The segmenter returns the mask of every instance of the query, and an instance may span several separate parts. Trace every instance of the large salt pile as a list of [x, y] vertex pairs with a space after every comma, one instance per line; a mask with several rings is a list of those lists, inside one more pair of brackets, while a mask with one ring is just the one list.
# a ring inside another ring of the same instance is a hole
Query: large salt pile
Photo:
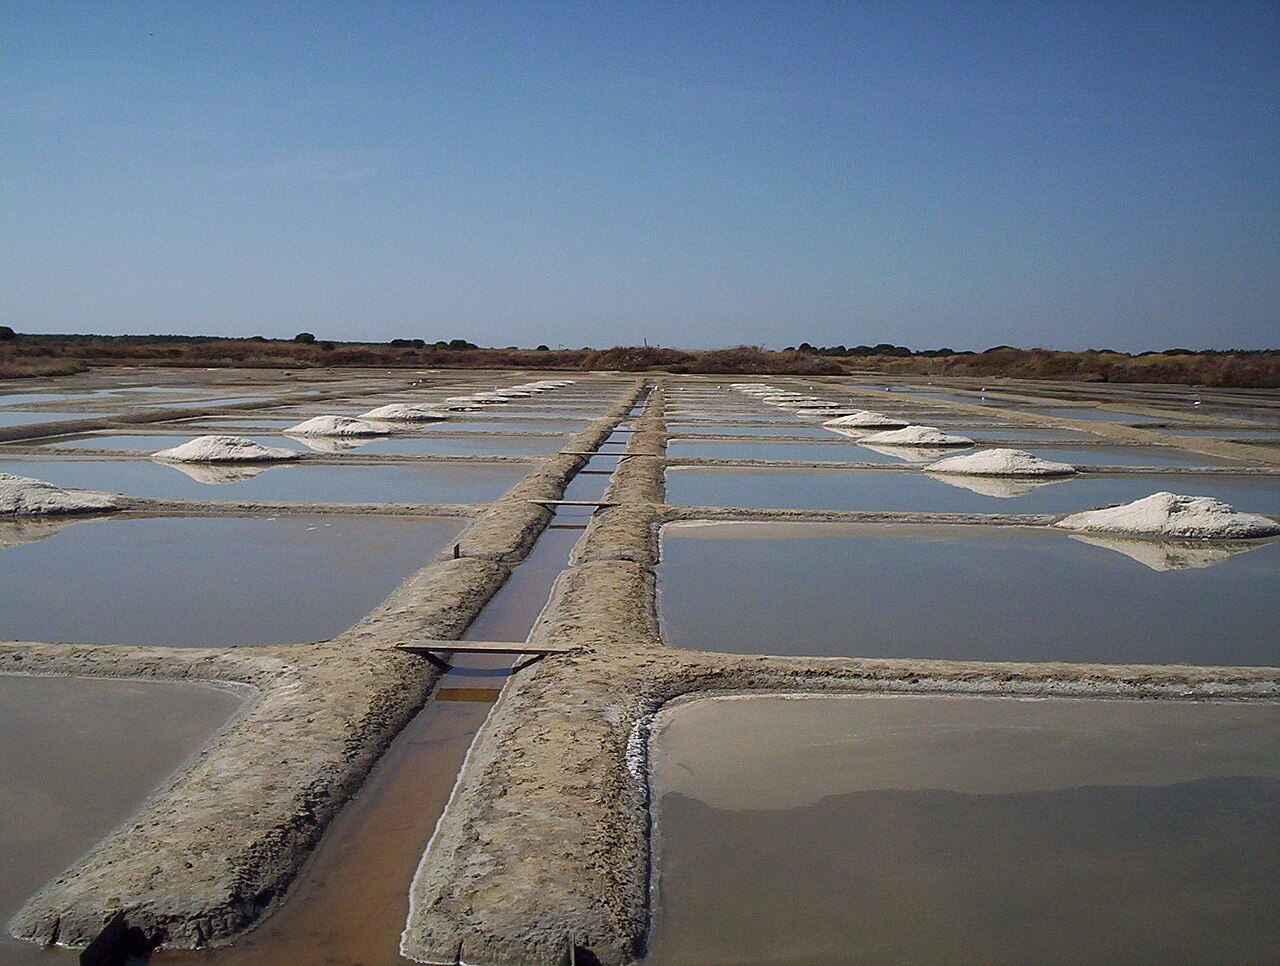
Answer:
[[966, 455], [955, 456], [940, 460], [926, 467], [926, 473], [958, 474], [978, 476], [1023, 477], [1062, 476], [1074, 474], [1076, 470], [1074, 465], [1042, 459], [1022, 450], [1007, 448], [993, 448]]
[[1200, 497], [1179, 495], [1169, 492], [1160, 492], [1128, 504], [1073, 514], [1055, 523], [1057, 527], [1080, 532], [1118, 533], [1136, 536], [1193, 539], [1243, 539], [1270, 536], [1280, 533], [1280, 524], [1264, 516], [1237, 511], [1229, 505], [1207, 496]]
[[440, 421], [448, 418], [446, 413], [412, 404], [390, 404], [370, 410], [362, 414], [357, 418], [376, 420], [405, 421], [417, 422]]
[[298, 436], [350, 436], [354, 437], [388, 435], [389, 429], [358, 419], [333, 415], [325, 415], [312, 418], [282, 431], [287, 434]]
[[153, 453], [154, 458], [177, 462], [196, 463], [223, 463], [262, 462], [297, 459], [300, 454], [296, 451], [283, 448], [263, 446], [247, 438], [231, 435], [206, 435], [191, 440], [178, 446]]
[[887, 429], [897, 427], [905, 427], [907, 422], [878, 412], [863, 410], [858, 410], [847, 415], [824, 421], [823, 426], [834, 428], [867, 428], [874, 427]]
[[948, 434], [934, 427], [919, 425], [910, 425], [902, 429], [876, 433], [865, 437], [860, 441], [865, 444], [892, 446], [935, 447], [966, 447], [974, 445], [974, 440], [964, 436]]
[[67, 513], [80, 513], [116, 510], [118, 506], [116, 497], [102, 492], [81, 490], [68, 490], [44, 481], [0, 472], [0, 514], [10, 516], [28, 516]]

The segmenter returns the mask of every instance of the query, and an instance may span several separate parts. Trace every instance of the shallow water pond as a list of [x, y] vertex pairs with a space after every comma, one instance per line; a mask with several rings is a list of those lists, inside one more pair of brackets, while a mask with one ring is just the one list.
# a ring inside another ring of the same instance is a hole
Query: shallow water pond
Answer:
[[217, 646], [299, 642], [329, 639], [366, 615], [412, 573], [429, 563], [456, 538], [468, 521], [460, 519], [291, 515], [274, 517], [157, 518], [99, 519], [76, 523], [42, 539], [0, 550], [0, 639], [186, 646]]
[[1193, 466], [1240, 465], [1239, 460], [1202, 454], [1173, 447], [1151, 446], [1112, 446], [1100, 445], [1080, 448], [1030, 446], [1022, 448], [1043, 459], [1077, 465], [1162, 466]]
[[[184, 444], [204, 434], [193, 432], [185, 434], [106, 434], [52, 439], [42, 444], [57, 449], [84, 449], [122, 451], [134, 451], [148, 454]], [[302, 450], [307, 449], [301, 440], [275, 435], [253, 435], [248, 437], [263, 446], [271, 446]]]
[[863, 697], [703, 699], [676, 705], [661, 714], [650, 745], [655, 905], [647, 964], [940, 964], [1264, 964], [1280, 945], [1280, 735], [1280, 707], [1199, 703], [868, 696]]
[[[139, 808], [149, 795], [237, 711], [245, 695], [215, 686], [184, 682], [0, 676], [0, 825], [0, 922], [7, 923], [23, 902]], [[11, 939], [0, 932], [0, 961], [44, 963], [50, 956], [33, 945]]]
[[791, 436], [830, 439], [833, 434], [817, 423], [790, 418], [775, 425], [742, 425], [701, 423], [697, 424], [669, 424], [668, 431], [673, 435], [761, 436]]
[[246, 416], [240, 417], [227, 417], [203, 419], [199, 419], [190, 423], [183, 422], [184, 427], [188, 425], [194, 430], [208, 428], [208, 432], [225, 432], [217, 427], [232, 426], [254, 429], [268, 429], [277, 430], [302, 421], [295, 416], [264, 417]]
[[684, 440], [673, 440], [668, 443], [667, 455], [674, 458], [786, 460], [793, 461], [839, 461], [898, 463], [902, 461], [892, 455], [857, 446], [854, 442], [825, 444], [752, 442], [700, 442]]
[[1046, 441], [1060, 441], [1069, 442], [1084, 439], [1097, 439], [1094, 435], [1075, 430], [1038, 428], [1025, 426], [1018, 424], [1011, 424], [1000, 428], [956, 426], [951, 430], [981, 442], [994, 439], [1008, 439]]
[[725, 469], [672, 467], [666, 473], [668, 503], [707, 506], [906, 512], [910, 511], [1000, 513], [1062, 513], [1132, 501], [1163, 490], [1190, 495], [1207, 495], [1223, 500], [1241, 510], [1280, 515], [1280, 480], [1260, 477], [1195, 474], [1159, 475], [1080, 475], [1048, 483], [925, 473], [839, 470], [792, 470], [779, 468]]
[[1166, 417], [1158, 417], [1130, 412], [1100, 409], [1089, 407], [1063, 407], [1059, 408], [1025, 408], [1025, 412], [1041, 415], [1062, 418], [1129, 423], [1161, 422], [1170, 419], [1177, 419], [1177, 414], [1171, 413]]
[[385, 453], [401, 455], [478, 455], [482, 457], [496, 457], [500, 455], [547, 455], [558, 452], [568, 440], [568, 436], [473, 436], [441, 434], [437, 436], [393, 436], [389, 438], [351, 440], [353, 453]]
[[159, 409], [217, 408], [228, 405], [270, 401], [276, 397], [266, 396], [236, 396], [238, 397], [206, 398], [192, 400], [170, 401], [166, 400], [148, 401], [139, 404], [152, 408]]
[[0, 427], [33, 425], [43, 423], [75, 420], [104, 419], [112, 418], [113, 414], [100, 412], [74, 411], [43, 412], [12, 410], [0, 410]]
[[40, 479], [65, 487], [101, 490], [135, 496], [164, 499], [177, 498], [212, 500], [260, 500], [314, 503], [481, 503], [498, 499], [530, 470], [526, 463], [403, 463], [383, 465], [292, 465], [287, 463], [247, 466], [220, 466], [155, 462], [147, 460], [34, 460], [0, 459], [0, 471]]
[[1224, 545], [1182, 545], [1127, 539], [1080, 537], [1040, 529], [946, 526], [750, 523], [672, 524], [664, 528], [658, 580], [663, 631], [672, 645], [705, 650], [802, 655], [951, 659], [955, 660], [1280, 666], [1280, 645], [1272, 631], [1280, 617], [1280, 542], [1240, 542]]

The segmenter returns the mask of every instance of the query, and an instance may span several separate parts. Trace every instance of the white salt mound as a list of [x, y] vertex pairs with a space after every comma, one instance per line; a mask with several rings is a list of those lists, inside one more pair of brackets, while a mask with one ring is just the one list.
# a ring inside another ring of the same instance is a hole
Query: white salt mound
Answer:
[[962, 447], [974, 445], [974, 441], [968, 437], [948, 434], [936, 428], [922, 425], [910, 425], [902, 429], [876, 433], [865, 437], [860, 441], [865, 444], [897, 446]]
[[206, 435], [191, 440], [181, 445], [153, 453], [154, 458], [178, 462], [201, 463], [224, 463], [261, 462], [296, 459], [300, 454], [290, 449], [263, 446], [247, 438], [231, 435]]
[[1183, 538], [1243, 539], [1269, 536], [1280, 533], [1280, 524], [1264, 516], [1236, 511], [1229, 505], [1213, 498], [1178, 495], [1170, 492], [1160, 492], [1128, 504], [1073, 514], [1057, 522], [1054, 526], [1079, 532], [1121, 533], [1137, 536]]
[[908, 424], [903, 420], [890, 417], [878, 412], [863, 410], [858, 410], [847, 415], [825, 421], [824, 426], [840, 428], [841, 427], [903, 427]]
[[361, 414], [359, 418], [366, 419], [421, 422], [432, 421], [438, 421], [447, 419], [447, 414], [442, 412], [410, 404], [391, 404], [376, 408]]
[[114, 496], [101, 492], [81, 490], [67, 490], [50, 483], [35, 479], [0, 473], [0, 514], [11, 516], [21, 516], [102, 511], [115, 510], [118, 504]]
[[359, 419], [334, 415], [327, 415], [312, 418], [282, 431], [287, 434], [301, 436], [376, 436], [389, 434], [389, 430]]
[[1046, 460], [1024, 451], [1008, 448], [993, 448], [966, 455], [955, 456], [940, 460], [926, 467], [926, 473], [949, 473], [982, 476], [1022, 477], [1061, 476], [1074, 474], [1077, 470], [1070, 464]]

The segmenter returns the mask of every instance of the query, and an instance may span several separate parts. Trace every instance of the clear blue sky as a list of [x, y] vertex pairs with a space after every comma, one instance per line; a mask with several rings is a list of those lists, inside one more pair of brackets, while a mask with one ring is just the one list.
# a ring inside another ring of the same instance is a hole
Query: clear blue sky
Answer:
[[1075, 347], [1280, 346], [1280, 4], [1268, 3], [494, 3], [6, 2], [0, 17], [0, 320], [26, 332], [160, 332], [290, 336], [302, 328], [332, 339], [467, 338], [486, 344], [685, 345], [888, 342], [978, 349], [997, 343]]

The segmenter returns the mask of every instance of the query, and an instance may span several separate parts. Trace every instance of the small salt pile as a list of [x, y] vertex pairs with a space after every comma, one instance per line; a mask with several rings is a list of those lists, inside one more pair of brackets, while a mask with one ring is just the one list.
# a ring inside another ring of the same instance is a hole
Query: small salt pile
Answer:
[[264, 462], [296, 459], [301, 454], [291, 449], [263, 446], [248, 438], [231, 435], [206, 435], [191, 440], [178, 446], [155, 452], [153, 458], [169, 461], [191, 463], [221, 463]]
[[884, 428], [905, 427], [907, 422], [878, 412], [863, 410], [859, 410], [846, 415], [824, 421], [823, 426], [831, 428]]
[[1025, 451], [1008, 448], [992, 448], [969, 454], [942, 459], [925, 467], [925, 472], [932, 473], [1003, 477], [1029, 477], [1064, 476], [1076, 473], [1074, 465], [1043, 459]]
[[390, 404], [370, 410], [362, 414], [357, 418], [376, 420], [402, 421], [417, 422], [440, 421], [448, 418], [446, 413], [416, 405], [408, 404]]
[[390, 434], [388, 429], [359, 419], [334, 415], [326, 415], [312, 418], [282, 431], [287, 434], [301, 436], [377, 436]]
[[910, 425], [902, 429], [876, 433], [865, 437], [860, 441], [865, 444], [888, 446], [938, 447], [966, 447], [974, 445], [974, 440], [964, 436], [948, 434], [934, 427], [918, 425]]

